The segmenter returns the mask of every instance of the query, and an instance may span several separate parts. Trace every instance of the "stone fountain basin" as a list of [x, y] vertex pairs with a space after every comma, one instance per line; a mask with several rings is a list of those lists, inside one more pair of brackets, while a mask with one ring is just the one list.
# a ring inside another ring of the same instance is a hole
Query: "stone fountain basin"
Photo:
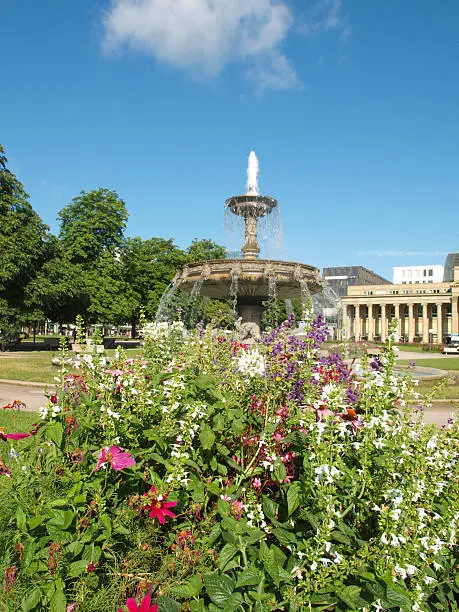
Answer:
[[203, 284], [199, 289], [199, 294], [206, 297], [226, 299], [236, 291], [238, 298], [256, 298], [260, 300], [265, 300], [272, 295], [273, 278], [275, 279], [276, 297], [282, 299], [303, 297], [301, 287], [307, 286], [311, 294], [321, 291], [323, 287], [318, 268], [309, 265], [295, 262], [257, 259], [223, 259], [207, 261], [195, 262], [186, 265], [180, 273], [174, 278], [174, 285], [190, 294], [195, 286]]

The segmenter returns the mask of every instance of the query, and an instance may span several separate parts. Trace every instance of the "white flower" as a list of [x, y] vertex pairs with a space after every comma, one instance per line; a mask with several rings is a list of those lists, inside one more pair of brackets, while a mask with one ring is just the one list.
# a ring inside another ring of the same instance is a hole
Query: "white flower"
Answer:
[[48, 409], [45, 407], [40, 407], [39, 409], [39, 413], [42, 420], [46, 419], [48, 415]]

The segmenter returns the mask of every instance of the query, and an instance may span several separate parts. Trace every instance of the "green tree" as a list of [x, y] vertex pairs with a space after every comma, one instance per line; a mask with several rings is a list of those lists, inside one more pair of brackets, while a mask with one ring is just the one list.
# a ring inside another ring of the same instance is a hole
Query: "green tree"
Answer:
[[195, 238], [187, 249], [187, 258], [189, 262], [217, 259], [223, 259], [227, 258], [227, 252], [225, 248], [217, 244], [213, 241], [209, 239], [197, 239]]
[[38, 314], [31, 311], [25, 300], [25, 292], [28, 285], [34, 278], [44, 262], [52, 256], [56, 243], [38, 214], [33, 209], [29, 202], [29, 197], [25, 192], [22, 184], [7, 167], [7, 160], [4, 149], [0, 144], [0, 335], [5, 335], [8, 329], [16, 328], [28, 320], [29, 313], [34, 319]]
[[127, 318], [131, 323], [133, 336], [143, 310], [148, 320], [154, 318], [163, 294], [178, 270], [182, 268], [187, 259], [186, 254], [174, 244], [172, 239], [165, 239], [157, 237], [144, 240], [136, 236], [136, 238], [127, 239], [122, 255], [123, 276], [127, 285], [126, 298], [129, 314]]
[[61, 224], [59, 236], [63, 244], [66, 253], [71, 261], [91, 265], [106, 252], [114, 253], [123, 245], [124, 233], [128, 216], [125, 203], [115, 191], [102, 188], [87, 193], [83, 192], [57, 214]]

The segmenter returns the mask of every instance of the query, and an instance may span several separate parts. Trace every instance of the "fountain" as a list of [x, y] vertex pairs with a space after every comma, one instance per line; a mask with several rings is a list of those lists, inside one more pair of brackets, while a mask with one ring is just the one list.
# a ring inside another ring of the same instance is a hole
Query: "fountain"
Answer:
[[235, 215], [242, 217], [245, 223], [245, 237], [242, 249], [243, 258], [234, 259], [222, 259], [189, 263], [177, 274], [172, 283], [172, 287], [182, 290], [192, 295], [200, 295], [212, 298], [231, 299], [239, 318], [239, 329], [245, 332], [246, 337], [259, 337], [263, 303], [270, 299], [280, 299], [299, 298], [304, 304], [310, 295], [322, 291], [322, 281], [317, 268], [301, 263], [264, 259], [259, 259], [260, 248], [258, 243], [257, 224], [259, 219], [270, 214], [278, 205], [277, 200], [271, 197], [260, 195], [258, 183], [258, 158], [252, 150], [249, 155], [247, 175], [247, 192], [243, 195], [229, 197], [225, 203], [225, 208]]

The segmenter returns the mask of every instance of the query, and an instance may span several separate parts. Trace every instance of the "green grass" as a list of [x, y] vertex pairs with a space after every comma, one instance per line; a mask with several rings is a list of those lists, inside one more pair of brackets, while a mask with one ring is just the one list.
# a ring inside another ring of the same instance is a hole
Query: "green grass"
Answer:
[[[4, 357], [0, 356], [0, 379], [17, 380], [31, 382], [54, 383], [54, 377], [59, 373], [59, 366], [52, 366], [51, 359], [59, 354], [52, 352], [32, 352], [19, 354], [10, 353]], [[126, 349], [126, 354], [133, 357], [138, 354], [140, 349]], [[113, 356], [115, 352], [114, 348], [106, 351], [108, 357]], [[68, 352], [69, 357], [72, 354]]]
[[430, 352], [434, 353], [438, 353], [438, 350], [426, 351], [424, 350], [422, 345], [415, 345], [399, 344], [397, 345], [400, 351], [415, 352], [424, 353], [428, 355]]
[[[439, 358], [433, 359], [426, 358], [414, 359], [416, 366], [426, 367], [430, 367], [448, 371], [455, 371], [459, 370], [459, 357], [444, 356], [440, 360]], [[403, 365], [407, 365], [409, 360], [398, 359], [396, 364]]]
[[[2, 410], [0, 413], [0, 426], [4, 431], [6, 433], [26, 433], [30, 431], [32, 425], [40, 420], [40, 418], [38, 414], [34, 412], [23, 412], [16, 410]], [[0, 457], [7, 465], [10, 465], [11, 459], [7, 456], [12, 446], [16, 452], [20, 453], [22, 447], [25, 443], [25, 441], [19, 440], [17, 441], [10, 440], [6, 441], [0, 441]]]
[[[433, 399], [437, 399], [454, 400], [459, 401], [459, 385], [455, 384], [446, 384], [448, 385], [441, 386], [439, 390], [433, 397]], [[431, 391], [439, 382], [438, 380], [433, 380], [429, 381], [424, 381], [420, 382], [418, 386], [415, 390], [421, 393], [427, 393]]]

